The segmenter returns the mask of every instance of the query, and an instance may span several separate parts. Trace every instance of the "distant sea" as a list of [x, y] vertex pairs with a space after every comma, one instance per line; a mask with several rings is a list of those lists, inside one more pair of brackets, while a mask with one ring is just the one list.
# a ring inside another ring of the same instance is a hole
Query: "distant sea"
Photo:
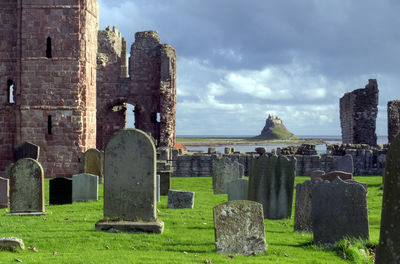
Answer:
[[[233, 147], [236, 151], [245, 152], [254, 152], [256, 147], [264, 147], [269, 153], [273, 149], [285, 147], [292, 145], [300, 145], [298, 144], [294, 144], [289, 142], [287, 143], [278, 144], [256, 145], [235, 145], [217, 146], [216, 148], [217, 152], [224, 153], [224, 147]], [[300, 135], [299, 138], [302, 139], [322, 139], [329, 144], [342, 144], [341, 136], [323, 135]], [[253, 136], [243, 135], [183, 135], [178, 135], [178, 137], [191, 137], [214, 138], [250, 138]], [[186, 146], [189, 151], [202, 151], [206, 152], [208, 150], [208, 146]], [[316, 149], [318, 154], [326, 154], [326, 144], [317, 144]], [[388, 140], [387, 136], [378, 136], [378, 141], [378, 145], [387, 144]]]

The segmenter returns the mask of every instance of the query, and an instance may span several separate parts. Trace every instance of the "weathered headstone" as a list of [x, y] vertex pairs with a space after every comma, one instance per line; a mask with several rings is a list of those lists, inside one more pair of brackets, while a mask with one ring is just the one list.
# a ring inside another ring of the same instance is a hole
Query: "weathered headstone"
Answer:
[[194, 205], [194, 192], [183, 191], [175, 190], [169, 190], [168, 195], [168, 203], [167, 207], [171, 209], [184, 209], [186, 208], [193, 209]]
[[160, 176], [158, 173], [156, 176], [156, 201], [159, 202], [160, 202]]
[[331, 182], [337, 178], [338, 177], [344, 181], [347, 180], [353, 179], [353, 175], [350, 173], [345, 172], [341, 171], [331, 171], [321, 176], [321, 179], [330, 181]]
[[91, 148], [81, 155], [81, 161], [83, 169], [83, 173], [85, 173], [99, 176], [99, 183], [103, 183], [104, 181], [104, 152], [93, 148]]
[[14, 166], [14, 163], [12, 163], [8, 165], [5, 169], [5, 177], [6, 179], [10, 179], [11, 168]]
[[247, 256], [266, 253], [267, 244], [265, 238], [263, 212], [262, 205], [252, 201], [241, 200], [237, 201], [230, 201], [217, 206], [213, 208], [214, 221], [215, 243], [217, 253], [228, 254], [241, 254]]
[[98, 192], [99, 176], [85, 173], [81, 174], [73, 175], [72, 180], [72, 200], [75, 201], [97, 201], [98, 199]]
[[208, 154], [216, 154], [216, 148], [214, 147], [209, 147], [208, 150]]
[[355, 183], [347, 183], [340, 179], [337, 179], [330, 183], [326, 182], [319, 184], [312, 189], [312, 224], [314, 236], [314, 243], [320, 245], [331, 245], [347, 237], [352, 238], [369, 240], [369, 228], [367, 202], [367, 192], [361, 184]]
[[400, 263], [400, 230], [399, 226], [400, 220], [400, 193], [399, 189], [400, 183], [400, 172], [399, 168], [400, 160], [400, 135], [397, 135], [391, 144], [388, 151], [383, 182], [383, 193], [382, 208], [381, 223], [379, 243], [377, 247], [376, 258], [375, 263], [378, 264]]
[[8, 208], [9, 206], [9, 180], [5, 178], [0, 177], [0, 208]]
[[115, 133], [107, 144], [105, 150], [105, 171], [104, 194], [104, 219], [99, 221], [96, 225], [96, 230], [108, 231], [141, 232], [162, 233], [164, 225], [162, 221], [156, 218], [156, 152], [154, 144], [149, 135], [142, 131], [137, 129], [124, 129]]
[[237, 180], [233, 180], [228, 183], [228, 201], [237, 200], [247, 200], [248, 194], [248, 179], [235, 179]]
[[295, 213], [294, 220], [294, 232], [305, 232], [312, 233], [312, 188], [319, 184], [323, 182], [323, 180], [319, 178], [308, 180], [301, 184], [297, 184], [296, 187]]
[[14, 237], [4, 237], [0, 238], [0, 250], [15, 251], [20, 249], [23, 250], [25, 249], [25, 246], [22, 240], [23, 239], [21, 239]]
[[225, 147], [224, 150], [224, 154], [228, 155], [231, 154], [231, 147]]
[[37, 160], [39, 159], [39, 155], [40, 147], [30, 142], [26, 142], [26, 141], [22, 143], [15, 146], [14, 151], [14, 161], [18, 161], [20, 159], [27, 158], [31, 158], [35, 160]]
[[227, 157], [218, 157], [212, 161], [212, 177], [214, 194], [227, 194], [227, 186], [230, 181], [237, 179], [242, 177], [240, 167], [240, 163], [234, 161]]
[[168, 191], [170, 188], [170, 182], [171, 174], [173, 173], [173, 169], [172, 166], [165, 161], [157, 161], [157, 174], [160, 175], [160, 195], [168, 195]]
[[54, 205], [71, 204], [72, 202], [72, 181], [71, 179], [63, 178], [56, 178], [49, 180], [49, 203], [50, 205]]
[[259, 157], [252, 157], [251, 162], [249, 181], [248, 199], [254, 201], [261, 203], [263, 206], [264, 218], [271, 219], [277, 219], [290, 218], [291, 216], [293, 198], [296, 167], [296, 159], [273, 155], [269, 156], [263, 155]]
[[354, 172], [353, 158], [352, 155], [348, 154], [347, 154], [343, 156], [334, 156], [333, 165], [333, 170], [346, 172], [349, 173], [353, 174]]
[[44, 204], [44, 187], [43, 183], [44, 179], [43, 174], [43, 169], [39, 162], [30, 158], [19, 159], [11, 168], [10, 171], [10, 215], [40, 215], [45, 213]]
[[266, 149], [263, 147], [259, 147], [255, 148], [256, 153], [260, 154], [258, 155], [264, 155], [262, 154], [266, 153]]

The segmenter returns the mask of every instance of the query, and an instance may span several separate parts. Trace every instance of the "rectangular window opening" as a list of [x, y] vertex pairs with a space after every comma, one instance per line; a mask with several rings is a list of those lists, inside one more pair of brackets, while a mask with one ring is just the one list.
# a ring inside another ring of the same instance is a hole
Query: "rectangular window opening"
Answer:
[[48, 37], [47, 40], [46, 56], [48, 58], [52, 58], [52, 41], [51, 37]]
[[48, 117], [48, 134], [51, 135], [52, 135], [52, 117], [50, 114]]
[[14, 104], [15, 103], [14, 98], [14, 84], [12, 80], [8, 80], [7, 82], [8, 92], [8, 101], [10, 104]]

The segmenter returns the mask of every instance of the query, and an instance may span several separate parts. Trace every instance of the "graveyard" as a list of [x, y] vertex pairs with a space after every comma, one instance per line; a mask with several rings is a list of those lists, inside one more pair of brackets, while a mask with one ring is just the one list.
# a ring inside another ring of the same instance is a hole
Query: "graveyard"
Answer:
[[[313, 245], [312, 233], [294, 233], [294, 216], [290, 219], [271, 220], [265, 219], [265, 234], [267, 245], [267, 253], [249, 257], [232, 254], [216, 254], [214, 240], [213, 207], [229, 200], [226, 194], [213, 194], [212, 181], [210, 177], [194, 178], [171, 178], [171, 189], [183, 190], [195, 192], [195, 200], [193, 209], [167, 209], [168, 196], [162, 195], [161, 200], [157, 205], [157, 216], [166, 224], [163, 234], [112, 233], [96, 231], [94, 225], [103, 216], [103, 185], [99, 185], [99, 200], [62, 205], [49, 205], [49, 181], [45, 179], [45, 208], [47, 215], [32, 217], [16, 216], [12, 217], [0, 216], [0, 231], [4, 237], [18, 237], [23, 239], [26, 249], [14, 252], [3, 251], [0, 255], [0, 263], [15, 263], [16, 259], [26, 263], [322, 263], [367, 263], [358, 249], [374, 248], [379, 239], [380, 219], [382, 200], [381, 177], [355, 177], [358, 181], [368, 184], [368, 213], [370, 229], [370, 242], [354, 243], [346, 243], [340, 247], [329, 249]], [[296, 185], [310, 179], [308, 177], [296, 177]], [[0, 209], [1, 215], [7, 213], [10, 209]], [[293, 200], [293, 216], [295, 204]]]

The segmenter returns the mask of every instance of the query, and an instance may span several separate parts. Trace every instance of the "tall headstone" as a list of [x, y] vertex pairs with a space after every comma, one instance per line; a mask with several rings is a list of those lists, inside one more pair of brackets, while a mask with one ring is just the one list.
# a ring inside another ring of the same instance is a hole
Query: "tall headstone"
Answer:
[[350, 182], [345, 182], [339, 178], [330, 183], [326, 182], [319, 184], [312, 189], [312, 224], [314, 236], [314, 243], [320, 245], [331, 245], [346, 237], [369, 240], [369, 228], [367, 202], [367, 192], [361, 184]]
[[264, 222], [262, 205], [253, 201], [243, 200], [239, 200], [237, 201], [230, 201], [216, 206], [213, 210], [214, 222], [215, 244], [217, 253], [228, 254], [241, 254], [247, 256], [266, 253], [267, 244], [265, 238]]
[[324, 181], [319, 178], [315, 179], [309, 180], [301, 184], [297, 184], [296, 187], [295, 209], [294, 224], [294, 232], [305, 232], [312, 233], [312, 188], [318, 184], [322, 183]]
[[81, 155], [81, 161], [83, 169], [83, 173], [85, 173], [99, 176], [99, 182], [102, 183], [104, 182], [104, 152], [93, 148], [91, 148]]
[[25, 158], [31, 158], [35, 160], [37, 160], [39, 159], [39, 155], [40, 147], [30, 142], [25, 141], [25, 142], [22, 143], [15, 146], [14, 151], [14, 161]]
[[104, 219], [99, 221], [96, 225], [96, 229], [106, 231], [112, 231], [117, 230], [125, 232], [143, 232], [162, 233], [164, 225], [162, 221], [156, 218], [156, 150], [153, 142], [149, 135], [142, 131], [137, 129], [124, 129], [115, 133], [107, 144], [105, 150], [105, 171], [104, 194]]
[[347, 154], [343, 156], [333, 156], [334, 160], [333, 161], [333, 170], [337, 171], [341, 171], [353, 174], [354, 172], [353, 158], [352, 155], [348, 154]]
[[242, 177], [240, 169], [240, 163], [234, 161], [227, 157], [218, 157], [212, 161], [212, 177], [214, 194], [227, 194], [228, 183], [231, 181]]
[[10, 215], [37, 215], [44, 214], [45, 211], [44, 206], [44, 188], [43, 181], [44, 183], [43, 169], [39, 162], [30, 158], [19, 159], [11, 168], [10, 171]]
[[8, 208], [9, 206], [9, 180], [5, 178], [0, 177], [0, 208]]
[[243, 178], [239, 179], [233, 180], [228, 183], [228, 201], [237, 200], [247, 200], [248, 196], [248, 179], [244, 179]]
[[85, 173], [81, 174], [73, 175], [72, 180], [72, 200], [75, 201], [97, 201], [98, 199], [98, 190], [99, 176]]
[[63, 178], [56, 178], [49, 180], [49, 203], [50, 205], [54, 205], [71, 204], [72, 202], [72, 181], [71, 179]]
[[400, 172], [399, 168], [400, 160], [400, 135], [397, 135], [390, 145], [387, 155], [383, 187], [383, 195], [382, 208], [381, 223], [379, 245], [377, 246], [376, 259], [376, 264], [389, 264], [400, 263], [400, 231], [399, 227], [400, 219], [400, 194], [399, 190], [400, 180]]
[[296, 166], [296, 159], [294, 158], [289, 159], [283, 156], [270, 155], [272, 156], [263, 155], [259, 157], [252, 157], [250, 170], [248, 194], [248, 199], [254, 201], [261, 203], [263, 206], [264, 218], [271, 219], [277, 219], [290, 218], [291, 216], [293, 197]]

